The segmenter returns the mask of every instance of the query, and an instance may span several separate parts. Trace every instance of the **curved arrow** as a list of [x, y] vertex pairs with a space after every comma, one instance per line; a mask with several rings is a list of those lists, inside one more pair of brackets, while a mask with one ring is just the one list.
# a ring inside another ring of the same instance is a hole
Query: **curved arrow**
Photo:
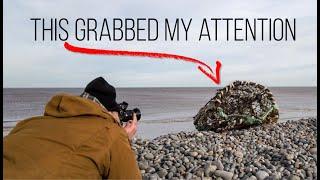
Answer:
[[[161, 58], [167, 58], [186, 61], [187, 62], [191, 62], [197, 64], [198, 64], [198, 69], [215, 83], [220, 85], [220, 70], [222, 65], [220, 61], [218, 59], [216, 62], [216, 67], [215, 72], [216, 76], [213, 75], [213, 71], [212, 68], [203, 62], [199, 60], [192, 58], [184, 56], [172, 54], [162, 53], [151, 52], [135, 51], [112, 50], [102, 49], [98, 49], [79, 47], [72, 45], [65, 41], [64, 46], [67, 50], [73, 52], [86, 54], [105, 55], [126, 56], [138, 56], [142, 57]], [[209, 71], [205, 70], [206, 67]]]

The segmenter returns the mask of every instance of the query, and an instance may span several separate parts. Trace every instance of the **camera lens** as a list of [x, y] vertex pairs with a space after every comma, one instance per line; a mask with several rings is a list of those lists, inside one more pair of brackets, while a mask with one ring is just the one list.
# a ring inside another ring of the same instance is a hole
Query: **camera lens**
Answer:
[[124, 101], [122, 103], [118, 104], [120, 109], [125, 110], [127, 109], [128, 105], [128, 103]]
[[138, 122], [141, 118], [141, 113], [140, 109], [136, 108], [133, 109], [133, 110], [136, 115]]

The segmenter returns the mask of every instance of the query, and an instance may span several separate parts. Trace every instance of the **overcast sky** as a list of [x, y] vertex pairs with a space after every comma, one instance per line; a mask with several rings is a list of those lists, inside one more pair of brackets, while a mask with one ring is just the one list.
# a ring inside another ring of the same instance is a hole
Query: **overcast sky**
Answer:
[[[155, 1], [140, 0], [136, 1], [100, 1], [58, 0], [54, 1], [36, 0], [4, 0], [4, 87], [83, 87], [91, 80], [98, 76], [103, 76], [112, 84], [117, 87], [213, 87], [217, 86], [200, 72], [194, 64], [177, 61], [169, 61], [135, 57], [96, 56], [75, 54], [64, 50], [62, 41], [52, 42], [34, 42], [34, 25], [29, 19], [35, 17], [48, 18], [52, 17], [73, 19], [81, 17], [86, 18], [92, 17], [98, 19], [118, 17], [123, 18], [157, 18], [160, 22], [166, 18], [192, 18], [196, 26], [204, 18], [222, 17], [241, 18], [257, 18], [262, 17], [273, 18], [277, 17], [284, 18], [296, 18], [296, 41], [266, 42], [203, 41], [199, 42], [194, 40], [176, 42], [166, 42], [161, 40], [153, 42], [111, 42], [107, 41], [97, 42], [77, 42], [70, 38], [68, 42], [81, 46], [126, 50], [149, 51], [161, 52], [184, 55], [202, 60], [215, 68], [215, 60], [220, 59], [223, 66], [221, 70], [221, 85], [225, 85], [235, 80], [251, 80], [270, 86], [316, 86], [316, 63], [316, 41], [317, 37], [316, 30], [316, 0], [287, 0], [281, 1], [275, 0], [253, 1], [197, 1], [173, 1], [169, 0]], [[198, 33], [190, 32], [190, 36]], [[195, 36], [190, 39], [197, 39]]]

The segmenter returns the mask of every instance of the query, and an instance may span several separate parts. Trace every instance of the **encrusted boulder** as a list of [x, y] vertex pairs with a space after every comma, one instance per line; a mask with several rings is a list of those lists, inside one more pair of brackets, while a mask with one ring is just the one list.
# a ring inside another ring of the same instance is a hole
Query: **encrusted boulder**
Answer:
[[194, 118], [194, 124], [197, 130], [209, 130], [213, 131], [218, 132], [235, 129], [242, 129], [262, 124], [273, 123], [277, 122], [279, 118], [279, 111], [273, 96], [269, 89], [262, 85], [254, 82], [242, 81], [235, 81], [227, 86], [221, 89], [217, 90], [216, 94], [205, 106], [200, 109], [198, 113]]

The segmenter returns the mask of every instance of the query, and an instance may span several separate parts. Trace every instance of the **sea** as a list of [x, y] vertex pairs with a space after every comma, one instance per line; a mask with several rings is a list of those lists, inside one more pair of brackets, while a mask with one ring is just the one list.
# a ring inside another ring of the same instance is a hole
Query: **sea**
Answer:
[[[128, 109], [132, 109], [136, 107], [140, 108], [142, 113], [142, 117], [138, 124], [137, 138], [145, 138], [150, 139], [170, 133], [176, 133], [182, 131], [191, 131], [195, 130], [193, 123], [193, 117], [198, 113], [199, 109], [205, 105], [215, 95], [217, 88], [203, 87], [205, 88], [117, 88], [117, 102], [126, 101], [129, 105]], [[19, 121], [29, 117], [42, 115], [46, 104], [52, 96], [58, 93], [67, 93], [77, 95], [82, 94], [83, 88], [3, 88], [3, 136], [5, 136]], [[279, 122], [291, 120], [297, 120], [302, 118], [317, 117], [317, 87], [271, 87], [270, 89], [274, 96], [280, 110], [280, 117]]]

